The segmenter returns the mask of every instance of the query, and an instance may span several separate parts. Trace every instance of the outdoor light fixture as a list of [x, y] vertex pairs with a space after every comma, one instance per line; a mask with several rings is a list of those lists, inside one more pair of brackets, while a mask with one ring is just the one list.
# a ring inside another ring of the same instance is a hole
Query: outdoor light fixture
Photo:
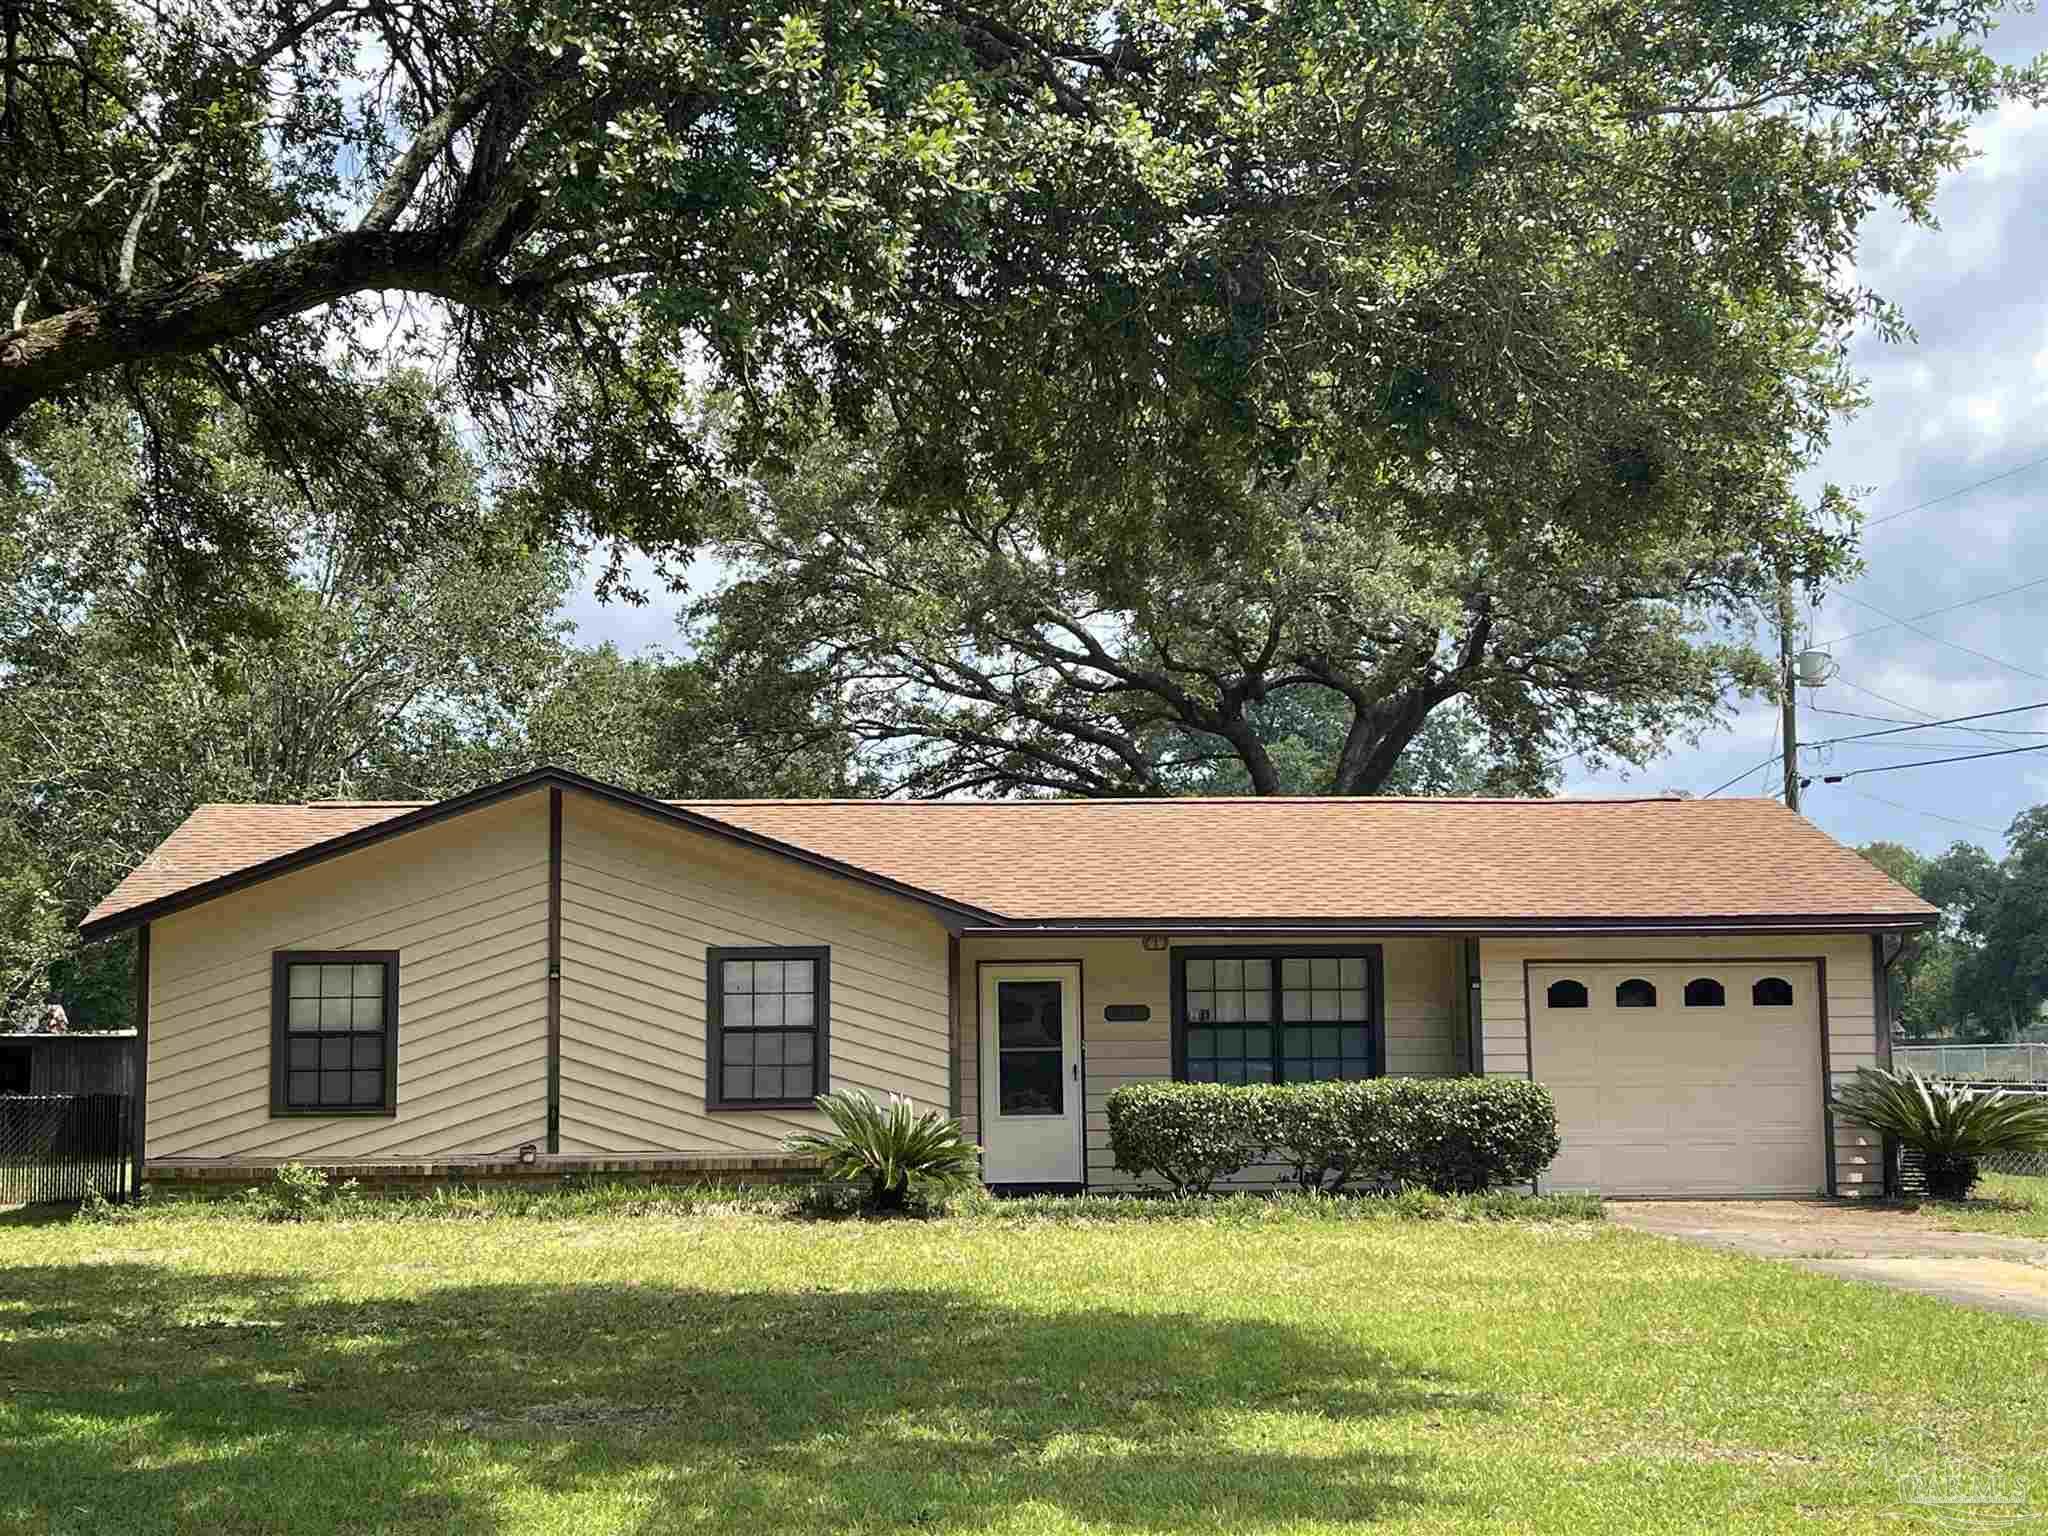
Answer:
[[521, 1145], [518, 1150], [518, 1161], [524, 1165], [534, 1165], [537, 1161], [537, 1146], [533, 1143], [529, 1142]]
[[1168, 946], [1167, 938], [1160, 935], [1150, 935], [1142, 938], [1142, 948], [1147, 951], [1164, 951]]

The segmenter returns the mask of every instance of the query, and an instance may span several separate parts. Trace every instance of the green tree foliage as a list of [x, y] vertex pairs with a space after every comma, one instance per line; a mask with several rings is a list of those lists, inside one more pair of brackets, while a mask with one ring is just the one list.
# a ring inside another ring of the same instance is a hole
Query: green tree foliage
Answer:
[[64, 911], [30, 842], [11, 821], [0, 821], [0, 1028], [8, 1023], [33, 1022], [47, 999], [47, 970], [52, 958], [66, 947]]
[[[201, 388], [225, 391], [253, 420], [252, 447], [278, 472], [335, 459], [373, 475], [383, 454], [366, 366], [436, 355], [507, 498], [590, 532], [667, 552], [691, 544], [739, 468], [773, 467], [824, 418], [859, 436], [882, 418], [904, 446], [890, 499], [953, 501], [968, 482], [1006, 504], [1058, 492], [1070, 526], [1139, 549], [1312, 464], [1397, 532], [1610, 541], [1728, 526], [1760, 542], [1787, 522], [1791, 483], [1852, 389], [1841, 368], [1849, 329], [1900, 322], [1857, 278], [1857, 231], [1881, 204], [1923, 221], [1975, 115], [2039, 91], [2033, 71], [2000, 71], [1978, 47], [2002, 0], [1728, 0], [1684, 6], [1505, 0], [1064, 5], [1035, 0], [829, 0], [801, 11], [749, 0], [249, 0], [79, 0], [8, 6], [0, 86], [0, 431], [23, 428], [37, 405], [125, 398], [167, 421]], [[739, 402], [730, 431], [708, 445], [686, 404], [691, 380], [707, 377]]]
[[1943, 911], [1941, 924], [1907, 950], [1892, 970], [1894, 1009], [1906, 1032], [1917, 1039], [1935, 1036], [1982, 1042], [2010, 1041], [2034, 1027], [2048, 998], [2048, 805], [2023, 812], [2008, 829], [2008, 855], [2001, 861], [1975, 845], [1958, 842], [1937, 858], [1926, 859], [1894, 843], [1875, 843], [1859, 851]]
[[[1390, 531], [1334, 478], [1245, 504], [1225, 528], [1128, 548], [1111, 529], [1068, 526], [1066, 498], [1010, 504], [965, 494], [944, 506], [901, 507], [888, 497], [889, 461], [844, 441], [810, 454], [787, 474], [760, 477], [715, 530], [730, 579], [694, 609], [704, 663], [719, 670], [759, 724], [795, 746], [833, 732], [860, 743], [863, 766], [907, 793], [1063, 793], [1547, 791], [1565, 754], [1639, 764], [1725, 717], [1728, 692], [1769, 687], [1767, 662], [1736, 636], [1776, 586], [1741, 530], [1714, 529], [1627, 552], [1546, 532], [1476, 547]], [[1839, 569], [1847, 553], [1817, 522], [1799, 534], [1816, 573]]]
[[[258, 420], [218, 396], [180, 434], [159, 438], [134, 410], [105, 402], [62, 422], [49, 416], [19, 445], [0, 493], [0, 981], [11, 1016], [33, 1014], [54, 991], [81, 1026], [119, 1024], [129, 1012], [126, 945], [76, 947], [74, 924], [200, 802], [442, 797], [549, 762], [658, 794], [702, 793], [690, 772], [717, 766], [720, 789], [751, 767], [755, 794], [799, 783], [806, 763], [739, 762], [708, 735], [693, 757], [664, 757], [659, 732], [687, 735], [658, 664], [576, 646], [559, 609], [577, 568], [573, 550], [496, 532], [481, 540], [477, 472], [441, 425], [431, 390], [404, 378], [377, 387], [378, 408], [408, 433], [412, 457], [399, 479], [411, 497], [364, 510], [360, 488], [346, 472], [283, 476], [253, 444]], [[211, 560], [183, 514], [199, 503], [231, 507], [241, 533], [236, 557]]]
[[[1954, 1021], [1953, 984], [1956, 946], [1951, 935], [1942, 928], [1918, 936], [1899, 951], [1887, 973], [1892, 1021], [1908, 1038], [1919, 1039], [1947, 1033]], [[1914, 850], [1896, 842], [1876, 841], [1857, 848], [1860, 854], [1900, 884], [1931, 901], [1925, 882], [1931, 861]]]
[[2033, 1027], [2048, 996], [2048, 805], [2021, 812], [2008, 830], [2008, 853], [1998, 862], [1973, 845], [1959, 844], [1929, 866], [1922, 892], [1952, 919], [1956, 944], [1952, 988], [1959, 1035], [1964, 1039], [2011, 1040]]

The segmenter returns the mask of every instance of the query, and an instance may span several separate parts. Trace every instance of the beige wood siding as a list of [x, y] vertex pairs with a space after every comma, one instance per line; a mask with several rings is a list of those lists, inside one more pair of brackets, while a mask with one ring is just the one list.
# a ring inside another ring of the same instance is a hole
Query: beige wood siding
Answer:
[[[151, 927], [147, 1158], [336, 1159], [503, 1152], [545, 1136], [547, 797], [537, 791], [275, 878], [157, 920]], [[397, 949], [400, 955], [396, 1117], [270, 1118], [272, 952], [281, 949]]]
[[[1091, 1186], [1131, 1182], [1112, 1166], [1105, 1107], [1108, 1095], [1124, 1084], [1170, 1080], [1172, 1066], [1170, 953], [1145, 950], [1139, 938], [1074, 940], [973, 937], [962, 940], [958, 999], [961, 1120], [970, 1137], [979, 1136], [979, 963], [1066, 960], [1081, 964], [1082, 1020], [1087, 1077], [1086, 1174]], [[1465, 1070], [1465, 1048], [1458, 1024], [1456, 946], [1450, 939], [1403, 937], [1359, 941], [1378, 944], [1382, 950], [1387, 1068], [1392, 1075], [1450, 1075]], [[1109, 1004], [1144, 1004], [1152, 1015], [1145, 1023], [1110, 1023], [1103, 1014]], [[1242, 942], [1274, 947], [1330, 944], [1329, 936], [1260, 935]]]
[[[1755, 958], [1811, 959], [1825, 962], [1825, 1033], [1830, 1089], [1842, 1087], [1859, 1067], [1877, 1065], [1879, 1047], [1871, 945], [1868, 935], [1736, 935], [1635, 938], [1485, 939], [1481, 949], [1483, 1060], [1488, 1075], [1529, 1075], [1528, 1018], [1524, 988], [1525, 962], [1643, 960], [1647, 961], [1718, 960], [1731, 962]], [[1882, 1139], [1862, 1127], [1836, 1119], [1833, 1128], [1832, 1162], [1836, 1192], [1845, 1196], [1874, 1195], [1883, 1192]]]
[[944, 1108], [948, 1098], [947, 933], [929, 909], [845, 879], [569, 792], [563, 812], [563, 941], [560, 1147], [564, 1154], [597, 1156], [662, 1151], [777, 1151], [789, 1132], [823, 1122], [810, 1111], [705, 1111], [706, 950], [712, 946], [829, 946], [831, 953], [830, 1086], [909, 1096], [922, 1106]]

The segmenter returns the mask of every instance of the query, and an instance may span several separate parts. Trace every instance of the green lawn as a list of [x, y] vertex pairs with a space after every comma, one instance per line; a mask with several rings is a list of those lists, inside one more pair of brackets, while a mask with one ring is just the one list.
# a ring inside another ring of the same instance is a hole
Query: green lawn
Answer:
[[2048, 1178], [1995, 1174], [1985, 1175], [1966, 1203], [1927, 1204], [1923, 1209], [1931, 1214], [1934, 1226], [1945, 1230], [1970, 1231], [2048, 1239]]
[[1978, 1474], [2012, 1477], [2048, 1512], [2040, 1436], [2048, 1418], [2048, 1328], [1627, 1233], [1595, 1221], [1516, 1224], [1337, 1218], [1235, 1202], [1202, 1219], [1057, 1220], [1018, 1209], [936, 1221], [806, 1223], [764, 1212], [268, 1224], [210, 1215], [155, 1217], [130, 1226], [0, 1224], [0, 1530], [33, 1533], [299, 1533], [1148, 1532], [1836, 1530], [1934, 1529], [1900, 1510], [1900, 1476], [1970, 1459]]

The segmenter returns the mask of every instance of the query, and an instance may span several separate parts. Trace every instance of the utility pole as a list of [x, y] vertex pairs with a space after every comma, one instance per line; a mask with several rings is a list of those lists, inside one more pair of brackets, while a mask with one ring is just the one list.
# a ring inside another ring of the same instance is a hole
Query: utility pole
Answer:
[[1778, 590], [1780, 644], [1784, 798], [1787, 808], [1797, 813], [1800, 808], [1800, 794], [1796, 706], [1796, 670], [1795, 647], [1796, 615], [1792, 583], [1781, 569]]

